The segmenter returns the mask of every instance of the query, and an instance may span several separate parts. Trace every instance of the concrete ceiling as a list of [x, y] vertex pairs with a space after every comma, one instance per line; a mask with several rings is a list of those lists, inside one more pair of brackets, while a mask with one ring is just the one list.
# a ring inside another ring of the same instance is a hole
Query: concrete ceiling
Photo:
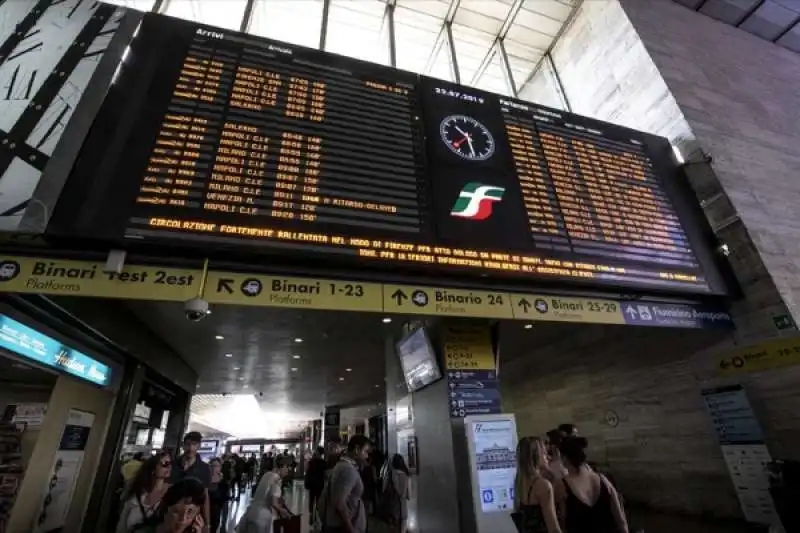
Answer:
[[[325, 405], [370, 408], [384, 399], [384, 339], [399, 327], [398, 321], [384, 325], [381, 315], [337, 312], [298, 311], [282, 309], [233, 306], [216, 306], [210, 316], [198, 324], [185, 320], [182, 303], [131, 301], [127, 305], [149, 328], [173, 348], [199, 374], [199, 384], [191, 409], [196, 422], [239, 437], [266, 431], [272, 436], [280, 436], [319, 416]], [[257, 418], [263, 426], [248, 424], [247, 415]], [[363, 415], [356, 409], [355, 419]]]
[[795, 52], [800, 53], [800, 0], [673, 0], [676, 2], [701, 13], [743, 30]]

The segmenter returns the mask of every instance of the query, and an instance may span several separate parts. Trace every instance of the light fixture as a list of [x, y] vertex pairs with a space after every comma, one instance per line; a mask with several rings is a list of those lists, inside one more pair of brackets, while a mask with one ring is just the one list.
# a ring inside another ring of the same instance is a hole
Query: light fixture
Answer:
[[296, 343], [302, 343], [303, 341], [303, 339], [301, 338], [295, 338], [294, 341]]
[[206, 315], [209, 315], [213, 312], [209, 309], [207, 310], [206, 311]]
[[225, 337], [221, 335], [217, 335], [215, 336], [216, 340], [223, 340], [224, 338]]
[[291, 369], [292, 372], [297, 372], [298, 370], [298, 368], [294, 367], [292, 368]]
[[346, 372], [352, 372], [352, 368], [346, 368]]
[[230, 358], [234, 357], [232, 353], [227, 353], [226, 352], [225, 357]]
[[236, 371], [240, 370], [240, 367], [233, 367], [233, 370]]
[[339, 377], [339, 381], [343, 381], [346, 379], [343, 377]]
[[381, 385], [377, 384], [373, 386], [376, 388], [380, 388], [380, 386]]
[[247, 385], [246, 383], [243, 387], [244, 389], [245, 387], [245, 389], [249, 387], [248, 383]]
[[533, 325], [529, 323], [524, 326], [524, 329], [532, 329], [533, 327]]
[[243, 381], [244, 379], [244, 377], [239, 377], [238, 379], [239, 381]]
[[300, 358], [301, 360], [301, 356], [299, 355], [293, 355], [293, 359], [299, 360]]
[[387, 324], [392, 322], [392, 319], [388, 317], [386, 317], [382, 319], [383, 324], [384, 323]]

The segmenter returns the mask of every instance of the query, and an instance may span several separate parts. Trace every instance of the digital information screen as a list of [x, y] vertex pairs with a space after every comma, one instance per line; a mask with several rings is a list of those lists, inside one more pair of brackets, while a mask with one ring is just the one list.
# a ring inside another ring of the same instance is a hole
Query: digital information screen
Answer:
[[160, 243], [215, 250], [237, 249], [298, 261], [334, 260], [336, 264], [408, 269], [457, 276], [477, 275], [693, 293], [724, 293], [707, 251], [697, 237], [687, 235], [686, 206], [677, 206], [676, 168], [667, 140], [547, 108], [363, 62], [156, 15], [147, 15], [76, 163], [48, 231], [56, 235]]

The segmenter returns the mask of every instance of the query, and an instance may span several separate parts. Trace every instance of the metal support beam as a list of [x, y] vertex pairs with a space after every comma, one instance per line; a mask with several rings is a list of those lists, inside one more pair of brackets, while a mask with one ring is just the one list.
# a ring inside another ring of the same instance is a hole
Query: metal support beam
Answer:
[[773, 43], [777, 43], [780, 39], [793, 30], [800, 22], [800, 15], [799, 13], [789, 25], [772, 40]]
[[515, 98], [518, 96], [516, 85], [510, 65], [510, 64], [503, 40], [498, 40], [496, 45], [500, 56], [503, 71], [509, 91], [510, 95]]
[[505, 38], [512, 24], [523, 4], [523, 0], [515, 0], [513, 5], [511, 6], [501, 27], [492, 45], [488, 50], [471, 80], [470, 85], [476, 85], [479, 81], [486, 69], [494, 58], [497, 53], [497, 43]]
[[739, 27], [763, 5], [767, 0], [760, 0], [754, 4], [751, 8], [746, 11], [734, 25], [735, 27]]
[[694, 8], [695, 11], [699, 11], [708, 1], [709, 0], [701, 0]]
[[549, 51], [545, 57], [545, 59], [551, 70], [555, 83], [557, 91], [567, 111], [572, 112], [571, 105], [564, 89], [564, 87], [557, 69], [553, 60], [552, 56]]
[[388, 25], [389, 64], [392, 68], [397, 66], [396, 49], [395, 22], [394, 21], [395, 3], [393, 0], [387, 3], [385, 15], [386, 22]]
[[445, 26], [447, 41], [453, 80], [457, 83], [461, 84], [461, 78], [456, 53], [452, 32], [451, 24], [447, 23]]
[[162, 13], [165, 11], [166, 5], [164, 5], [168, 3], [168, 0], [155, 0], [155, 1], [151, 10], [152, 13]]
[[323, 0], [323, 8], [321, 25], [319, 47], [320, 50], [325, 50], [326, 46], [327, 35], [328, 25], [330, 6], [330, 0]]
[[250, 25], [252, 20], [252, 16], [255, 0], [247, 0], [242, 22], [240, 26], [240, 32], [249, 32]]
[[482, 60], [469, 83], [469, 85], [476, 86], [478, 82], [494, 59], [497, 53], [497, 45], [498, 41], [496, 39]]

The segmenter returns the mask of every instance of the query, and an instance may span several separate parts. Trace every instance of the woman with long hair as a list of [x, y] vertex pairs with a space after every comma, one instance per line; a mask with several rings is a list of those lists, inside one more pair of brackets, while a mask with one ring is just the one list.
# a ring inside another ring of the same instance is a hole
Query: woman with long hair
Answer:
[[131, 482], [124, 497], [124, 505], [116, 529], [116, 533], [128, 533], [155, 513], [158, 506], [164, 495], [170, 486], [169, 482], [172, 470], [172, 459], [166, 452], [161, 452], [145, 460]]
[[382, 500], [384, 504], [384, 511], [392, 533], [406, 533], [407, 529], [408, 507], [408, 502], [410, 498], [410, 472], [402, 455], [396, 453], [391, 460], [389, 469], [383, 481]]
[[515, 482], [514, 507], [513, 517], [519, 533], [562, 533], [557, 517], [555, 504], [553, 487], [544, 475], [547, 470], [547, 457], [544, 442], [539, 437], [524, 437], [518, 443], [516, 456], [517, 460], [517, 470]]
[[206, 499], [206, 490], [203, 484], [195, 478], [187, 477], [175, 483], [166, 491], [156, 512], [139, 527], [135, 529], [135, 533], [202, 533], [205, 527], [201, 511]]
[[587, 464], [586, 449], [588, 445], [587, 439], [582, 437], [567, 437], [560, 444], [559, 449], [567, 471], [566, 477], [556, 485], [556, 497], [565, 529], [569, 533], [628, 533], [628, 526], [619, 495], [614, 487], [606, 477], [593, 471]]

